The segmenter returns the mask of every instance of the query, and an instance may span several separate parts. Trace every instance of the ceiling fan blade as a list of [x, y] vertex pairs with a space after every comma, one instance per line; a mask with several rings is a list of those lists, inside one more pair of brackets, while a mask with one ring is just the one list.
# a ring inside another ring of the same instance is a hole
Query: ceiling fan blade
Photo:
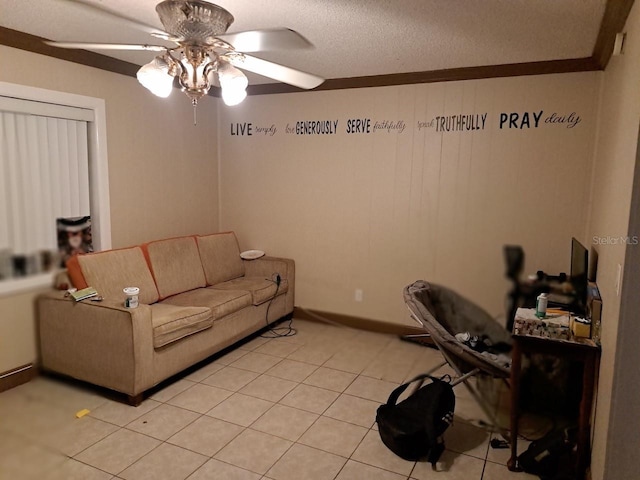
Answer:
[[243, 69], [304, 89], [312, 89], [324, 82], [323, 78], [315, 75], [248, 55], [230, 56], [229, 61], [238, 68]]
[[129, 44], [98, 43], [71, 42], [67, 42], [45, 41], [44, 43], [58, 48], [77, 49], [100, 50], [131, 50], [154, 51], [167, 51], [166, 47], [155, 45]]
[[313, 48], [313, 46], [304, 36], [293, 30], [286, 28], [280, 29], [265, 29], [223, 34], [216, 37], [230, 44], [239, 52], [252, 52], [282, 49], [307, 48]]
[[82, 9], [89, 12], [102, 14], [103, 15], [107, 15], [117, 19], [122, 23], [130, 25], [132, 27], [150, 34], [157, 33], [167, 34], [162, 29], [145, 23], [126, 16], [119, 12], [94, 3], [89, 3], [84, 0], [57, 0], [70, 3], [76, 8]]

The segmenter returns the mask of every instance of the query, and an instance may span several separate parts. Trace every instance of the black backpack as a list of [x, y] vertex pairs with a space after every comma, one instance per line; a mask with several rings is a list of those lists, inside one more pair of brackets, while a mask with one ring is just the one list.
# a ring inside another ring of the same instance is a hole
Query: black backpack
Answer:
[[[386, 404], [381, 405], [377, 410], [376, 420], [380, 436], [384, 444], [397, 455], [403, 459], [413, 461], [426, 457], [430, 463], [435, 464], [444, 450], [443, 434], [453, 420], [455, 404], [455, 396], [448, 375], [440, 379], [424, 374], [396, 388], [391, 394]], [[431, 379], [430, 383], [423, 385], [409, 397], [397, 404], [398, 399], [411, 383], [426, 378]], [[448, 376], [448, 381], [443, 380]]]
[[531, 474], [538, 475], [541, 479], [562, 478], [568, 478], [575, 477], [575, 473], [567, 475], [567, 470], [576, 463], [571, 458], [572, 451], [576, 447], [577, 439], [577, 427], [572, 426], [563, 429], [553, 430], [540, 439], [532, 442], [526, 450], [518, 456], [518, 462], [524, 471]]

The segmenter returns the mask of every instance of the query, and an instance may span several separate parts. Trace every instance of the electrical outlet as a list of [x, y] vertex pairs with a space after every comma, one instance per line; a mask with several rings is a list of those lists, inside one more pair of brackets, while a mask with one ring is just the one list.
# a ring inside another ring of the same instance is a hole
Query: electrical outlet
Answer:
[[355, 291], [355, 295], [354, 297], [356, 302], [362, 302], [363, 300], [363, 290], [361, 289], [356, 289]]
[[621, 264], [617, 264], [617, 270], [615, 286], [616, 294], [618, 297], [620, 294], [620, 290], [621, 280], [622, 268]]

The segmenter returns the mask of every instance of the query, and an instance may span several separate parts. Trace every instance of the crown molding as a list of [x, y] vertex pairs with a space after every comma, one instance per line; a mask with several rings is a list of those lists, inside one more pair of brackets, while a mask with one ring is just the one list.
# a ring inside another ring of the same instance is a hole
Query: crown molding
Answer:
[[[592, 57], [584, 58], [522, 63], [458, 68], [428, 71], [333, 79], [329, 79], [312, 91], [362, 88], [403, 85], [467, 80], [562, 73], [591, 71], [602, 70]], [[253, 95], [301, 92], [306, 90], [281, 83], [252, 85], [247, 88], [248, 94]]]
[[592, 57], [599, 66], [601, 70], [605, 69], [612, 55], [617, 33], [622, 32], [624, 28], [631, 9], [635, 0], [608, 0], [606, 4], [604, 15], [594, 49]]
[[136, 73], [140, 66], [135, 64], [86, 50], [57, 48], [43, 43], [48, 39], [4, 27], [0, 27], [0, 44], [60, 59], [128, 76], [136, 77]]
[[[319, 91], [441, 82], [562, 73], [604, 70], [611, 57], [616, 34], [622, 31], [635, 0], [607, 0], [605, 11], [592, 57], [510, 64], [468, 67], [428, 71], [330, 79], [311, 91]], [[128, 76], [135, 77], [140, 66], [129, 62], [85, 50], [74, 50], [57, 48], [43, 43], [44, 38], [4, 27], [0, 27], [0, 44]], [[248, 95], [256, 95], [301, 92], [309, 91], [281, 83], [250, 85], [247, 90]], [[219, 97], [220, 92], [218, 87], [212, 87], [209, 95]]]

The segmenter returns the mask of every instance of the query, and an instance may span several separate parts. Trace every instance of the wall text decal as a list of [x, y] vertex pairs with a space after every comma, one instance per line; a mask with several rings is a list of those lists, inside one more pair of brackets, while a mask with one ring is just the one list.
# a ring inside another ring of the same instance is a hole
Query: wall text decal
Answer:
[[[575, 127], [583, 121], [576, 112], [566, 113], [546, 113], [543, 109], [534, 111], [520, 111], [502, 112], [493, 117], [494, 124], [487, 112], [474, 114], [438, 115], [429, 120], [415, 120], [414, 129], [420, 132], [424, 130], [430, 130], [436, 133], [463, 133], [490, 130], [492, 125], [500, 131], [533, 129], [537, 129], [545, 126], [552, 127], [564, 126], [570, 129]], [[385, 133], [389, 134], [393, 133], [401, 134], [407, 130], [406, 120], [375, 119], [368, 117], [347, 118], [343, 128], [339, 130], [341, 120], [337, 119], [296, 121], [292, 124], [287, 123], [284, 129], [285, 134], [302, 136], [317, 135], [336, 135], [341, 132], [349, 135]], [[273, 137], [279, 131], [275, 123], [266, 123], [262, 125], [257, 125], [252, 122], [237, 122], [230, 124], [230, 135], [235, 136], [255, 136], [259, 135]]]
[[543, 110], [536, 112], [528, 112], [526, 111], [522, 113], [517, 112], [503, 113], [500, 114], [500, 129], [507, 128], [511, 129], [514, 128], [518, 129], [531, 128], [531, 119], [534, 123], [532, 128], [538, 128], [540, 119], [543, 113]]
[[435, 117], [435, 126], [437, 132], [464, 131], [484, 130], [487, 117], [487, 113], [481, 114], [454, 115], [446, 116], [439, 116]]
[[575, 113], [577, 112], [572, 112], [568, 115], [561, 115], [555, 112], [545, 119], [545, 123], [552, 124], [567, 124], [567, 128], [574, 128], [577, 124], [581, 122], [581, 118]]
[[371, 118], [365, 118], [359, 119], [348, 119], [347, 121], [346, 134], [363, 133], [371, 133]]
[[253, 125], [249, 122], [245, 122], [243, 123], [231, 123], [231, 135], [234, 136], [238, 135], [241, 136], [252, 136]]
[[304, 135], [336, 135], [339, 120], [325, 120], [319, 121], [315, 120], [313, 121], [298, 121], [295, 123], [295, 127], [291, 127], [287, 122], [285, 132], [289, 134]]
[[399, 134], [403, 133], [406, 127], [405, 121], [401, 120], [393, 121], [387, 120], [375, 121], [374, 126], [374, 131], [387, 131], [388, 134], [394, 131]]

